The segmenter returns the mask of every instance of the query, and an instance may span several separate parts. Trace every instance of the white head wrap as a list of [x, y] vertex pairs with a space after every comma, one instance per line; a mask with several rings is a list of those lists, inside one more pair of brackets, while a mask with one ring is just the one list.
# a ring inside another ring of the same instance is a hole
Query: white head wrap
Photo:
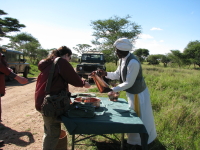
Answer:
[[132, 45], [130, 41], [128, 40], [130, 39], [124, 38], [119, 38], [118, 41], [117, 39], [113, 45], [115, 47], [119, 50], [124, 51], [131, 51], [132, 49]]

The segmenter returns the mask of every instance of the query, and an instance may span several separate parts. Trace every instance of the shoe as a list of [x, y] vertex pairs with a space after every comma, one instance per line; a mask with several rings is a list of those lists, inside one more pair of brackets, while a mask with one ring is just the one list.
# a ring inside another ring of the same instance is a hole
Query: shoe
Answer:
[[2, 140], [0, 140], [0, 147], [4, 146], [4, 141]]

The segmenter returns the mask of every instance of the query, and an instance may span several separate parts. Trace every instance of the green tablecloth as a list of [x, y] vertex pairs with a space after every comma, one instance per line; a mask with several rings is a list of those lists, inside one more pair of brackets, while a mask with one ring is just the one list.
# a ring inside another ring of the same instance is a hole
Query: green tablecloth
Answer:
[[145, 143], [148, 138], [148, 135], [146, 129], [141, 120], [136, 114], [135, 112], [130, 112], [128, 108], [128, 104], [125, 99], [119, 98], [117, 102], [113, 102], [108, 100], [110, 99], [103, 97], [99, 97], [101, 100], [100, 108], [97, 108], [95, 114], [96, 112], [96, 116], [93, 118], [71, 118], [64, 116], [61, 117], [62, 121], [66, 127], [70, 135], [71, 134], [102, 134], [123, 133], [142, 133], [142, 136], [145, 136]]

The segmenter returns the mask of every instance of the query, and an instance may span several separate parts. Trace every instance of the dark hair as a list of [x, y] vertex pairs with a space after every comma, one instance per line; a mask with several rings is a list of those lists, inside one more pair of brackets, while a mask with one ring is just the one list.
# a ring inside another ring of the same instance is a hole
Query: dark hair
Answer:
[[46, 59], [46, 61], [48, 61], [56, 57], [60, 57], [66, 54], [68, 54], [69, 57], [70, 55], [71, 57], [72, 53], [71, 49], [65, 46], [63, 46], [59, 48], [52, 51], [52, 52]]

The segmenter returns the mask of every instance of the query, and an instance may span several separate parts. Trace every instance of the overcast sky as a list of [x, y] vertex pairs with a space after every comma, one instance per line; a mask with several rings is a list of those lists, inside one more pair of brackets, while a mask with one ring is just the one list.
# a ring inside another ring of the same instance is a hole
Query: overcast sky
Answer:
[[[22, 29], [21, 32], [26, 32], [38, 39], [43, 48], [47, 49], [56, 48], [65, 45], [72, 49], [74, 47], [78, 44], [88, 44], [92, 46], [91, 41], [94, 37], [92, 35], [93, 30], [91, 25], [91, 21], [108, 19], [114, 16], [123, 17], [129, 15], [132, 17], [129, 19], [142, 27], [142, 34], [140, 35], [140, 39], [136, 40], [135, 48], [145, 48], [149, 50], [150, 54], [165, 54], [170, 52], [170, 50], [179, 50], [182, 52], [190, 41], [200, 40], [200, 0], [122, 0], [55, 0], [0, 0], [0, 9], [4, 10], [8, 15], [1, 16], [2, 18], [7, 17], [12, 17], [18, 19], [20, 23], [26, 25], [26, 28]], [[0, 43], [0, 45], [8, 44], [9, 40], [4, 38]]]

